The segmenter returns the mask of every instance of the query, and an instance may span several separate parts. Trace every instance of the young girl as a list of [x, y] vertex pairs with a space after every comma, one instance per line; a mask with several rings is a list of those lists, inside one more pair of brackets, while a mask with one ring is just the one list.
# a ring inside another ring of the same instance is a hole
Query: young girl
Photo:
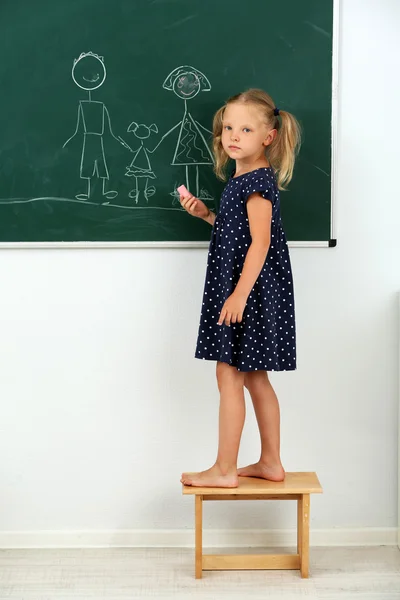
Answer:
[[[213, 126], [213, 140], [216, 176], [224, 180], [224, 169], [230, 157], [237, 163], [223, 192], [218, 215], [213, 214], [200, 199], [190, 196], [180, 197], [181, 205], [192, 215], [203, 219], [213, 226], [209, 252], [201, 316], [195, 356], [200, 359], [215, 360], [217, 381], [220, 394], [218, 454], [214, 465], [208, 470], [194, 474], [183, 473], [181, 480], [184, 485], [233, 488], [238, 486], [238, 476], [258, 477], [281, 482], [286, 475], [280, 459], [280, 414], [278, 400], [269, 380], [267, 371], [295, 370], [296, 366], [296, 335], [292, 272], [287, 243], [281, 220], [279, 190], [285, 189], [292, 177], [295, 159], [300, 143], [300, 127], [294, 116], [277, 108], [269, 95], [262, 90], [251, 89], [229, 99], [215, 114]], [[237, 458], [245, 416], [244, 385], [251, 395], [261, 437], [261, 454], [259, 462], [237, 470]]]

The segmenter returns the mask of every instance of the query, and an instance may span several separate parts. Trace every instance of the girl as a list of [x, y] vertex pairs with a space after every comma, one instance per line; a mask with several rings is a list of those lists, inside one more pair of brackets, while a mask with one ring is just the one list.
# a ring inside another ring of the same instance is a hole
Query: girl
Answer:
[[[230, 157], [237, 164], [223, 192], [218, 215], [212, 213], [201, 200], [191, 195], [180, 198], [181, 205], [192, 215], [204, 219], [213, 227], [209, 250], [201, 316], [195, 356], [200, 359], [215, 360], [217, 381], [220, 394], [218, 455], [215, 464], [208, 470], [195, 474], [183, 473], [180, 481], [186, 485], [213, 487], [238, 487], [238, 476], [258, 477], [281, 482], [286, 475], [280, 459], [280, 414], [278, 400], [269, 380], [267, 371], [295, 370], [296, 366], [296, 343], [293, 283], [288, 247], [281, 220], [279, 190], [285, 189], [292, 177], [296, 153], [300, 145], [300, 127], [294, 116], [275, 107], [272, 98], [262, 90], [251, 89], [229, 99], [215, 114], [213, 126], [213, 144], [216, 161], [215, 170], [217, 177], [224, 179], [224, 168]], [[237, 470], [238, 450], [245, 417], [244, 386], [250, 391], [261, 437], [261, 454], [259, 462]]]

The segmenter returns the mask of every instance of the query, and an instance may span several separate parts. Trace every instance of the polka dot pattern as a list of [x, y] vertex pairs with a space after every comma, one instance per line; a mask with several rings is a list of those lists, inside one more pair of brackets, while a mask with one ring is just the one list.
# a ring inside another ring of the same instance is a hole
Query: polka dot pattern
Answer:
[[[289, 252], [280, 214], [280, 199], [274, 172], [271, 168], [261, 168], [237, 177], [231, 176], [222, 194], [220, 206], [212, 231], [209, 249], [201, 313], [195, 358], [225, 362], [244, 372], [259, 370], [282, 371], [296, 369], [296, 337], [293, 280]], [[246, 204], [247, 197], [253, 192], [260, 192], [265, 199], [272, 202], [271, 242], [267, 257], [259, 276], [248, 298], [242, 321], [229, 326], [217, 324], [224, 302], [234, 290], [241, 274], [244, 262], [251, 240]]]

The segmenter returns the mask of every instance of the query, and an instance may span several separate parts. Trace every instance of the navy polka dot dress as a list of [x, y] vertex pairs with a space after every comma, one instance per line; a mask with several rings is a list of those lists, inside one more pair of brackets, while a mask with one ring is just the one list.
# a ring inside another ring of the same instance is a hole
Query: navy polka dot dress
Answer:
[[[273, 168], [263, 167], [237, 177], [231, 176], [222, 194], [220, 206], [213, 228], [209, 249], [201, 315], [195, 357], [201, 359], [225, 362], [244, 372], [260, 370], [281, 371], [296, 369], [296, 341], [293, 281], [288, 247], [281, 220], [279, 192]], [[234, 290], [240, 276], [251, 238], [246, 206], [247, 197], [254, 192], [260, 192], [263, 197], [272, 202], [271, 243], [266, 259], [259, 276], [248, 298], [241, 323], [217, 324], [224, 303]]]

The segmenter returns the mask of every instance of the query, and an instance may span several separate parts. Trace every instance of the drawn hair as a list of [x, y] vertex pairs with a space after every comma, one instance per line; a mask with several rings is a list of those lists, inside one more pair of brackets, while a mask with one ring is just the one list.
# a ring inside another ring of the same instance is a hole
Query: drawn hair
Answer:
[[194, 75], [199, 79], [201, 91], [210, 91], [211, 85], [208, 79], [203, 73], [191, 66], [185, 65], [187, 66], [180, 66], [175, 69], [168, 75], [163, 84], [163, 88], [168, 90], [172, 90], [175, 80], [183, 74], [190, 73]]
[[[140, 126], [140, 125], [136, 123], [137, 122], [132, 122], [128, 127], [127, 131], [135, 133]], [[158, 133], [158, 129], [157, 125], [153, 123], [149, 127], [145, 125], [141, 125], [143, 127], [152, 132]]]
[[276, 174], [279, 189], [284, 190], [292, 178], [296, 156], [299, 150], [301, 141], [301, 129], [297, 120], [290, 112], [279, 110], [279, 116], [274, 116], [275, 103], [267, 93], [260, 89], [253, 88], [231, 97], [226, 102], [214, 115], [213, 126], [213, 147], [215, 158], [215, 164], [214, 171], [219, 179], [226, 180], [225, 168], [230, 158], [224, 150], [221, 141], [223, 125], [223, 118], [226, 107], [231, 104], [238, 103], [244, 103], [253, 105], [259, 108], [268, 127], [278, 130], [274, 141], [265, 149], [265, 155]]
[[78, 59], [74, 59], [74, 65], [80, 60], [84, 57], [88, 56], [92, 56], [98, 59], [103, 63], [104, 63], [104, 57], [96, 54], [90, 51], [86, 53], [85, 52], [81, 53]]

